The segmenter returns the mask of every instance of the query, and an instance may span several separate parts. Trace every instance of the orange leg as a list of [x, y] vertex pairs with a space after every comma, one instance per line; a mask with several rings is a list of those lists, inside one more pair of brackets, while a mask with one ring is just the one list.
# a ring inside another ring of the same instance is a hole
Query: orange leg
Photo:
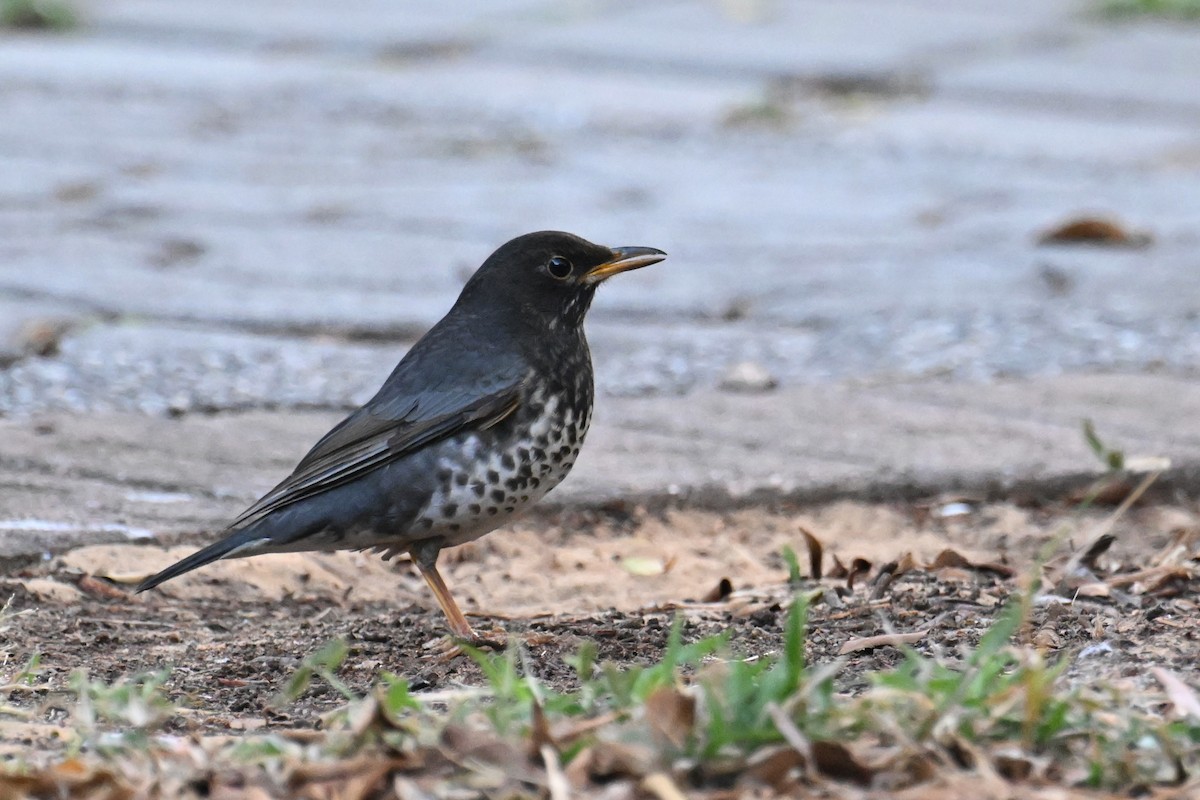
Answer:
[[433, 594], [445, 616], [453, 636], [474, 646], [496, 649], [504, 649], [504, 643], [493, 640], [475, 632], [455, 601], [450, 591], [436, 566], [436, 550], [430, 558], [427, 551], [419, 554], [414, 552], [414, 562]]

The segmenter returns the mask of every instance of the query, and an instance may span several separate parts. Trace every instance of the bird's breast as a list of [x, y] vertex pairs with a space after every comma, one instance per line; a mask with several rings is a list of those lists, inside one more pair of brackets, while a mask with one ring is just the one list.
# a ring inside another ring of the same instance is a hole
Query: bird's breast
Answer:
[[590, 381], [586, 393], [543, 384], [532, 386], [512, 416], [488, 429], [459, 434], [438, 445], [434, 491], [412, 524], [413, 539], [440, 537], [448, 547], [478, 538], [524, 512], [564, 479], [575, 463], [591, 420], [592, 403]]

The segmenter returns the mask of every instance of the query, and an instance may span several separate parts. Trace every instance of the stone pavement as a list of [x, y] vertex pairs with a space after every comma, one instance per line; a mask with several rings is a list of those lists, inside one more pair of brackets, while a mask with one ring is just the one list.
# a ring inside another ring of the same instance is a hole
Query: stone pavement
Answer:
[[[1114, 442], [1191, 462], [1200, 430], [1191, 378], [1200, 353], [1200, 91], [1200, 26], [1151, 20], [1107, 21], [1085, 2], [743, 0], [656, 2], [513, 0], [441, 4], [112, 0], [82, 5], [82, 26], [66, 35], [0, 33], [0, 417], [0, 539], [6, 552], [45, 546], [53, 537], [206, 529], [267, 487], [338, 413], [368, 397], [407, 345], [448, 307], [463, 279], [497, 243], [526, 230], [561, 227], [610, 244], [651, 244], [672, 253], [668, 262], [606, 286], [590, 319], [602, 404], [593, 440], [560, 500], [719, 487], [724, 491], [870, 492], [872, 486], [978, 486], [1060, 476], [1091, 467], [1077, 434], [1080, 416], [1110, 417]], [[1111, 215], [1152, 238], [1146, 248], [1039, 246], [1042, 231], [1083, 212]], [[766, 395], [727, 394], [717, 387], [733, 363], [759, 362], [783, 384]]]

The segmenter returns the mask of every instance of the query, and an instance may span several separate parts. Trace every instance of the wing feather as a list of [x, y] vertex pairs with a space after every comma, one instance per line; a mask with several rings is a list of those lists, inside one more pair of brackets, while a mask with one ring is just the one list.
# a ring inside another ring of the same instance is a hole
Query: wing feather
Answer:
[[[406, 402], [368, 403], [326, 434], [301, 461], [290, 476], [261, 498], [234, 521], [229, 528], [243, 527], [278, 509], [342, 484], [398, 458], [467, 429], [485, 429], [497, 424], [516, 410], [520, 403], [521, 380], [511, 381], [480, 397], [463, 401], [464, 393], [450, 393], [450, 398], [460, 398], [458, 403], [443, 394], [428, 395]], [[396, 407], [405, 409], [397, 415]]]

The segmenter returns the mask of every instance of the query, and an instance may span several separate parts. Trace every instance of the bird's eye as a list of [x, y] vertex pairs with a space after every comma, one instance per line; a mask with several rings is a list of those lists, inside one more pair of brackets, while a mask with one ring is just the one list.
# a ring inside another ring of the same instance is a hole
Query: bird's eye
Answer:
[[563, 280], [569, 277], [572, 271], [572, 265], [569, 260], [561, 256], [553, 256], [547, 263], [546, 268], [550, 275], [559, 280]]

